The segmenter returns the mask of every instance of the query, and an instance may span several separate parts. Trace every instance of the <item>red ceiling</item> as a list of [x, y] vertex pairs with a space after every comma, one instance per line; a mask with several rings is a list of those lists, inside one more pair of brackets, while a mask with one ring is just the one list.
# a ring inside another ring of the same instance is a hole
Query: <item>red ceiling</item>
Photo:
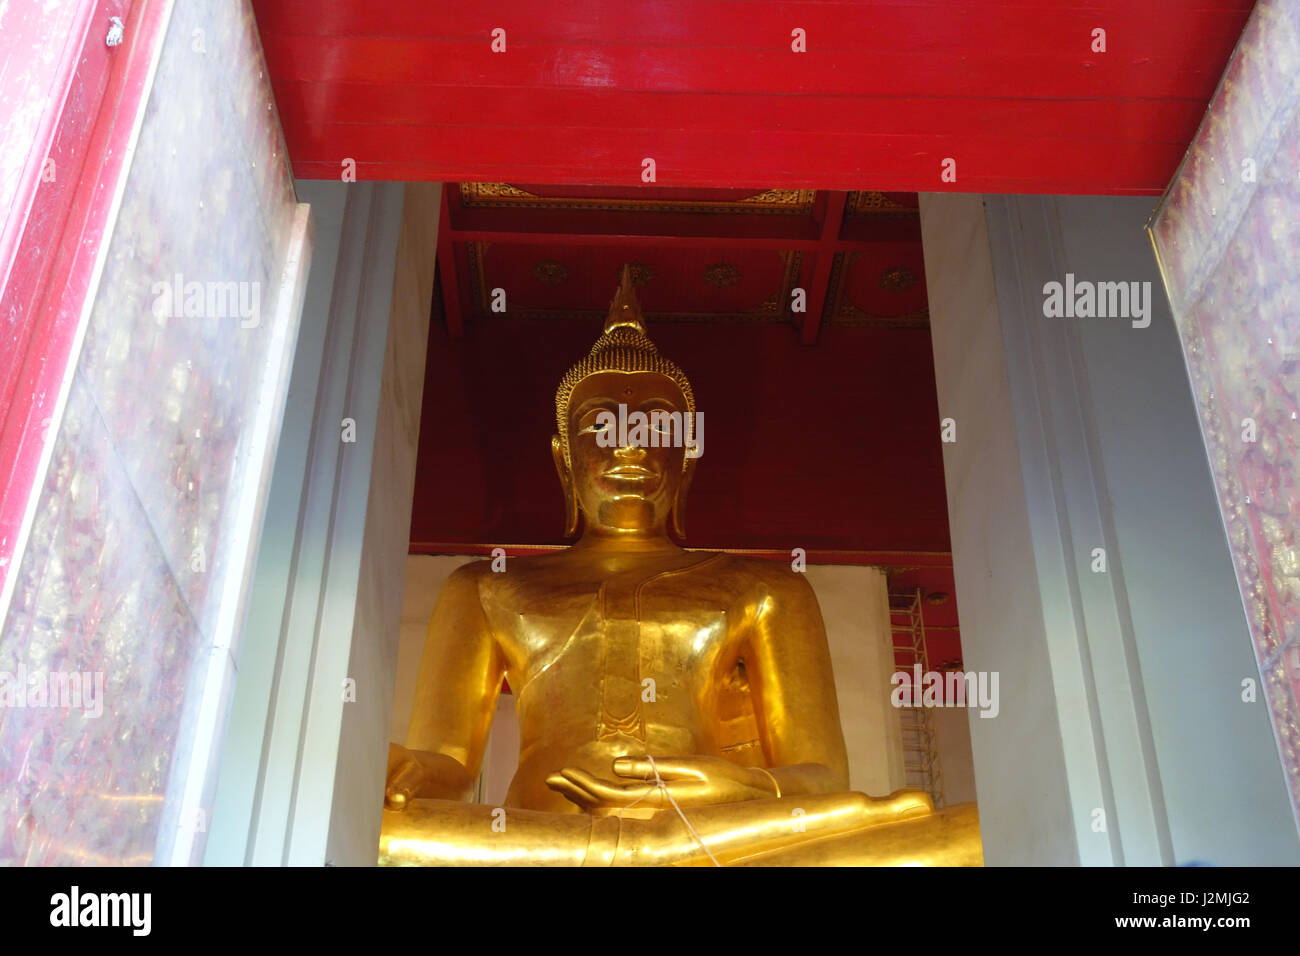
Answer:
[[[1142, 194], [1161, 193], [1185, 150], [1253, 4], [1250, 0], [1094, 0], [1088, 3], [1027, 0], [933, 0], [926, 2], [769, 2], [765, 0], [661, 0], [652, 4], [597, 0], [498, 0], [490, 5], [434, 0], [253, 0], [295, 173], [305, 178], [336, 178], [348, 157], [356, 161], [359, 178], [641, 185], [642, 159], [656, 159], [658, 185], [764, 188], [773, 183], [807, 188]], [[956, 182], [940, 181], [940, 164], [947, 157], [956, 160]], [[791, 51], [795, 28], [806, 31], [806, 53]], [[491, 51], [492, 30], [505, 30], [506, 50]], [[1106, 30], [1106, 52], [1093, 52], [1093, 30]]]

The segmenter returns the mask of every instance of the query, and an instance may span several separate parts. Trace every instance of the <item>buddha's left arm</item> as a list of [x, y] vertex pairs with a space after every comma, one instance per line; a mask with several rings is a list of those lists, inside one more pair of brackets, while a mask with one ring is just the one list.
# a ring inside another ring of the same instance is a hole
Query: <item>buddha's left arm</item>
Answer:
[[816, 596], [802, 574], [791, 572], [776, 579], [776, 583], [758, 603], [753, 615], [746, 665], [761, 743], [768, 761], [769, 771], [777, 780], [783, 794], [840, 792], [848, 789], [848, 765], [825, 629]]

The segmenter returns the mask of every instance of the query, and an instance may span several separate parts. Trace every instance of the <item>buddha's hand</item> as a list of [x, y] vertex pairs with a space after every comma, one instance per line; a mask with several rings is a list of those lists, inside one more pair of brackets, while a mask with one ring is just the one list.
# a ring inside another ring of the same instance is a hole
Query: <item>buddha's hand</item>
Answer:
[[444, 754], [410, 749], [390, 742], [385, 793], [385, 808], [396, 810], [404, 809], [410, 800], [425, 797], [462, 800], [467, 798], [467, 790], [473, 783], [463, 765]]
[[416, 796], [422, 788], [424, 769], [418, 760], [415, 752], [397, 744], [390, 743], [385, 791], [385, 807], [397, 810], [404, 809], [410, 799]]
[[547, 785], [581, 807], [588, 810], [621, 808], [633, 805], [658, 809], [668, 808], [672, 806], [655, 779], [655, 770], [679, 806], [686, 807], [731, 803], [776, 797], [774, 780], [762, 771], [737, 765], [723, 758], [698, 755], [677, 757], [655, 757], [652, 765], [649, 758], [625, 756], [613, 760], [613, 777], [605, 778], [577, 768], [566, 768], [547, 778]]

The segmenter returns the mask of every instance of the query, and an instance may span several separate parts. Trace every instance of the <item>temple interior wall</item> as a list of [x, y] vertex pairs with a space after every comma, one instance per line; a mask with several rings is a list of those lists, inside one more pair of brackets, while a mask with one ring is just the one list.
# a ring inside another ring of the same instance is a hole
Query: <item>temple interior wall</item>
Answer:
[[942, 771], [945, 804], [950, 806], [977, 801], [974, 766], [967, 710], [959, 708], [936, 708], [933, 713], [934, 727]]

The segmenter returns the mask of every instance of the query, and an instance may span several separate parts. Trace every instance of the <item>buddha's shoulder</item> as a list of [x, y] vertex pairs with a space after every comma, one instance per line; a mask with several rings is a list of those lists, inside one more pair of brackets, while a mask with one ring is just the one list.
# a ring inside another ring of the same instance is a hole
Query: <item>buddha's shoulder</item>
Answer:
[[441, 584], [440, 593], [445, 595], [463, 591], [467, 595], [477, 591], [480, 581], [490, 569], [490, 562], [486, 560], [470, 560], [454, 568]]
[[500, 556], [470, 561], [457, 567], [448, 578], [445, 586], [494, 590], [530, 581], [541, 582], [564, 575], [571, 562], [566, 559], [564, 550], [538, 554]]
[[[592, 577], [590, 568], [575, 563], [571, 555], [564, 551], [472, 561], [457, 567], [444, 586], [452, 589], [481, 590], [484, 594], [515, 593], [522, 586], [526, 591], [535, 586], [553, 588], [558, 581], [595, 587], [600, 584], [599, 575]], [[684, 567], [678, 566], [674, 573], [704, 576], [711, 588], [753, 596], [787, 596], [812, 594], [805, 574], [794, 570], [790, 562], [727, 552], [693, 551], [697, 560]]]
[[707, 567], [711, 574], [729, 581], [738, 589], [756, 590], [762, 594], [772, 596], [812, 593], [805, 574], [794, 570], [790, 561], [723, 552], [706, 553], [710, 558]]

